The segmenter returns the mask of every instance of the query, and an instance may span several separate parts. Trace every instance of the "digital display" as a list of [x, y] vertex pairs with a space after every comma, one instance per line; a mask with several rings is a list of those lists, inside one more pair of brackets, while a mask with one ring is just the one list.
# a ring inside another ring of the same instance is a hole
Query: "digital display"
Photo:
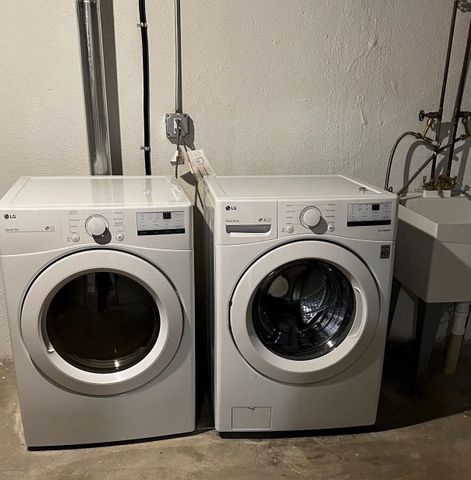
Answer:
[[347, 227], [372, 226], [391, 225], [392, 213], [392, 204], [388, 202], [386, 203], [381, 203], [375, 204], [365, 203], [349, 204], [348, 206]]
[[166, 211], [164, 212], [141, 212], [137, 213], [136, 221], [137, 223], [137, 236], [159, 235], [185, 234], [185, 216], [184, 211]]

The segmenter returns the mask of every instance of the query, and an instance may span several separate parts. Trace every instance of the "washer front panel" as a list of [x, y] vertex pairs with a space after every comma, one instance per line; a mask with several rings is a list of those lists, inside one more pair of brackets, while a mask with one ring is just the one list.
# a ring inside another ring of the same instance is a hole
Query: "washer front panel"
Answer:
[[[235, 343], [240, 353], [253, 368], [268, 378], [287, 383], [314, 383], [336, 375], [350, 366], [364, 351], [370, 342], [377, 328], [379, 317], [379, 297], [377, 285], [370, 271], [358, 257], [346, 249], [335, 244], [321, 241], [300, 241], [284, 245], [269, 252], [253, 263], [241, 278], [233, 294], [230, 310], [230, 326]], [[253, 302], [260, 284], [274, 271], [285, 265], [303, 260], [311, 262], [315, 260], [331, 265], [342, 272], [350, 283], [353, 290], [355, 307], [354, 317], [348, 332], [339, 344], [322, 356], [309, 359], [293, 359], [282, 356], [267, 348], [257, 336], [252, 319]]]
[[[146, 261], [131, 254], [118, 251], [103, 250], [88, 250], [72, 254], [58, 260], [45, 269], [33, 282], [27, 293], [22, 306], [21, 317], [21, 332], [27, 350], [32, 360], [38, 369], [55, 383], [67, 389], [81, 393], [97, 396], [119, 394], [138, 388], [160, 374], [168, 365], [176, 353], [183, 334], [183, 314], [181, 305], [175, 290], [167, 278], [155, 267]], [[129, 278], [143, 286], [150, 296], [160, 316], [158, 335], [150, 351], [137, 363], [123, 370], [99, 373], [79, 368], [66, 360], [67, 357], [56, 352], [47, 335], [46, 318], [49, 307], [58, 292], [72, 280], [87, 274], [102, 272], [115, 273]]]

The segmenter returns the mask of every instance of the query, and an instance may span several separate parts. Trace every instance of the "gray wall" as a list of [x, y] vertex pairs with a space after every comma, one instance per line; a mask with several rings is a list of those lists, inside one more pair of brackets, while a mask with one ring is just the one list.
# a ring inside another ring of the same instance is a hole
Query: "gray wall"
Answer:
[[[185, 110], [193, 117], [196, 128], [196, 145], [205, 149], [217, 173], [227, 174], [345, 173], [382, 186], [386, 159], [393, 142], [400, 132], [418, 128], [417, 111], [437, 107], [452, 0], [256, 0], [183, 0]], [[88, 174], [86, 138], [74, 0], [17, 0], [3, 3], [0, 18], [0, 135], [0, 195], [21, 175]], [[142, 174], [141, 136], [141, 59], [136, 0], [119, 0], [115, 4], [122, 140], [125, 174]], [[164, 136], [163, 117], [173, 107], [173, 0], [148, 1], [152, 80], [153, 164], [155, 174], [171, 174], [169, 162], [174, 150]], [[0, 285], [0, 358], [10, 355], [2, 293]], [[399, 152], [392, 183], [399, 185], [407, 144]], [[397, 332], [406, 335], [411, 313], [406, 306]], [[467, 13], [458, 22], [459, 41], [464, 44]], [[450, 87], [456, 86], [459, 68], [453, 66]], [[417, 165], [425, 155], [418, 150]], [[452, 98], [448, 98], [449, 113]]]

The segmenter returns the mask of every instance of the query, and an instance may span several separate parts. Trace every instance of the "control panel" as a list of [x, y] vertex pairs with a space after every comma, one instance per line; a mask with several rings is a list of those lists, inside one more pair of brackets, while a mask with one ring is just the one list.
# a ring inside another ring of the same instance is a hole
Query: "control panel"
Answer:
[[317, 203], [307, 204], [304, 202], [279, 202], [279, 223], [281, 235], [290, 235], [312, 233], [322, 234], [328, 232], [334, 232], [336, 228], [337, 216], [337, 205], [334, 203]]
[[363, 226], [391, 225], [392, 213], [392, 205], [389, 201], [384, 203], [356, 203], [348, 205], [347, 225], [348, 227]]
[[267, 200], [263, 199], [221, 203], [216, 213], [220, 220], [215, 223], [221, 226], [215, 232], [215, 241], [219, 244], [228, 244], [232, 245], [254, 243], [268, 240], [279, 237], [291, 237], [311, 235], [316, 237], [331, 236], [369, 240], [390, 241], [394, 239], [396, 226], [396, 202], [383, 200], [373, 203], [369, 199], [364, 202], [346, 199], [320, 201], [311, 199], [279, 200]]
[[136, 214], [137, 220], [137, 233], [139, 236], [148, 235], [185, 234], [185, 218], [184, 211], [166, 211], [164, 212], [139, 212]]
[[119, 241], [124, 240], [125, 228], [124, 213], [121, 211], [109, 211], [105, 213], [99, 213], [83, 211], [69, 211], [67, 217], [68, 232], [66, 232], [66, 243], [88, 243], [92, 240], [99, 244], [106, 244], [111, 242], [113, 238]]
[[192, 248], [192, 218], [190, 206], [169, 206], [169, 208], [157, 208], [151, 205], [138, 208], [57, 209], [49, 210], [45, 209], [25, 210], [19, 209], [2, 211], [0, 218], [0, 249], [3, 255], [48, 251], [66, 247], [113, 246], [132, 246], [145, 248], [170, 249], [174, 250], [179, 249], [187, 250]]
[[160, 236], [159, 245], [164, 241], [164, 236], [168, 236], [185, 234], [187, 231], [185, 222], [187, 221], [185, 210], [166, 210], [162, 211], [152, 210], [130, 210], [116, 211], [112, 210], [100, 211], [80, 211], [63, 212], [63, 224], [67, 224], [67, 229], [64, 233], [66, 244], [86, 244], [93, 242], [102, 245], [126, 242], [152, 245], [156, 243], [151, 239], [155, 236]]
[[377, 203], [340, 201], [334, 202], [318, 202], [305, 200], [290, 202], [278, 201], [278, 221], [279, 237], [311, 234], [318, 235], [333, 235], [351, 238], [356, 238], [386, 240], [394, 237], [395, 225], [393, 221], [395, 213], [393, 202], [383, 201]]

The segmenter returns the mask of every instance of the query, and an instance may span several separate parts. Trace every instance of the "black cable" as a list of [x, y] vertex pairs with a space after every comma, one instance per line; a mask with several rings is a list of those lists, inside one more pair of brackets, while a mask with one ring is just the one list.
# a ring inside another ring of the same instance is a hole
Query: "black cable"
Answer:
[[385, 190], [389, 190], [389, 184], [391, 171], [394, 157], [397, 149], [401, 141], [405, 138], [409, 136], [413, 136], [417, 139], [422, 139], [421, 134], [414, 132], [410, 131], [404, 133], [398, 137], [394, 144], [390, 154], [386, 171], [386, 175], [385, 179], [384, 188]]
[[181, 136], [181, 141], [184, 146], [185, 150], [187, 151], [188, 149], [193, 150], [195, 149], [190, 147], [189, 147], [185, 141], [184, 138], [184, 136]]
[[176, 153], [177, 151], [175, 162], [175, 172], [174, 174], [176, 179], [178, 179], [178, 172], [180, 157], [180, 141], [182, 137], [181, 134], [181, 126], [179, 121], [177, 121], [177, 143], [176, 147], [177, 147]]
[[145, 168], [146, 175], [152, 175], [151, 166], [150, 128], [150, 83], [149, 52], [148, 35], [146, 11], [146, 4], [145, 0], [139, 0], [139, 8], [140, 22], [139, 26], [141, 31], [143, 76], [143, 116], [144, 138], [144, 144], [142, 148], [144, 150]]

